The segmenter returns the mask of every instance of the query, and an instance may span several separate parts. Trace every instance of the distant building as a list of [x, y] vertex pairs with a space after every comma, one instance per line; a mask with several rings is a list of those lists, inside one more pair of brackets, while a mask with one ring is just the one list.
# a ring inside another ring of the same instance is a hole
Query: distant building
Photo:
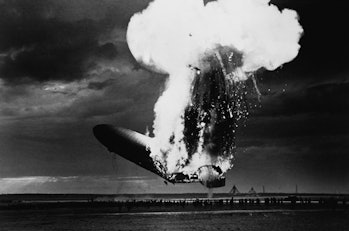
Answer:
[[228, 192], [231, 194], [235, 195], [240, 193], [236, 186], [234, 185], [230, 191]]
[[251, 188], [248, 192], [249, 195], [255, 195], [253, 196], [257, 195], [257, 193], [252, 186]]

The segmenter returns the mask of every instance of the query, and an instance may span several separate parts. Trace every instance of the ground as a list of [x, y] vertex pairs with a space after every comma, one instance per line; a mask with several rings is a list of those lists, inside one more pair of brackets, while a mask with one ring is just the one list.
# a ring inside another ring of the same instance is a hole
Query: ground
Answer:
[[84, 212], [72, 210], [44, 211], [46, 210], [14, 210], [0, 211], [0, 230], [26, 231], [61, 230], [87, 231], [92, 230], [134, 230], [138, 231], [143, 230], [236, 230], [256, 231], [288, 231], [299, 230], [312, 231], [349, 230], [349, 210], [335, 211], [293, 211], [289, 210], [279, 211], [225, 211], [219, 212], [201, 211], [195, 213], [187, 211], [188, 212], [128, 213], [114, 213]]

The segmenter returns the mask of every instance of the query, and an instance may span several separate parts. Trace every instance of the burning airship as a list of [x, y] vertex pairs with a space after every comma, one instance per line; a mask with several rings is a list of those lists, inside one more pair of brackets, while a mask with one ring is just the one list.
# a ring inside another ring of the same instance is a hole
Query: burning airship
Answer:
[[[242, 64], [242, 54], [232, 48], [220, 46], [204, 55], [199, 67], [188, 66], [193, 72], [193, 79], [190, 92], [191, 97], [190, 102], [186, 107], [182, 116], [183, 132], [179, 135], [181, 139], [176, 139], [176, 134], [172, 133], [168, 140], [170, 149], [157, 145], [157, 139], [133, 131], [104, 124], [95, 126], [93, 130], [95, 137], [110, 151], [158, 175], [170, 183], [186, 183], [199, 182], [209, 188], [221, 187], [225, 185], [225, 177], [221, 162], [224, 161], [228, 166], [232, 166], [233, 154], [235, 150], [235, 137], [238, 121], [246, 115], [247, 107], [245, 103], [245, 85], [234, 79], [241, 75], [240, 69]], [[172, 160], [176, 165], [175, 169], [169, 170], [167, 157], [172, 151], [179, 156], [185, 152], [186, 157], [185, 161]], [[195, 166], [191, 163], [196, 155], [200, 155], [202, 160], [197, 160]], [[161, 153], [152, 157], [152, 151]]]
[[225, 178], [220, 168], [212, 165], [201, 166], [197, 171], [192, 174], [185, 174], [182, 172], [167, 173], [164, 166], [159, 162], [153, 160], [150, 156], [151, 153], [148, 147], [153, 143], [152, 138], [128, 129], [120, 128], [105, 124], [101, 124], [94, 127], [93, 131], [96, 138], [111, 152], [115, 153], [128, 160], [154, 173], [163, 178], [167, 181], [173, 183], [186, 183], [199, 182], [209, 188], [225, 186]]
[[155, 0], [143, 11], [134, 15], [130, 20], [127, 31], [127, 40], [131, 53], [139, 63], [150, 70], [166, 74], [168, 78], [165, 88], [154, 107], [155, 117], [153, 128], [153, 138], [130, 130], [107, 125], [97, 125], [93, 130], [96, 137], [108, 150], [117, 154], [160, 176], [169, 182], [176, 183], [200, 182], [208, 188], [225, 186], [225, 173], [232, 168], [236, 148], [235, 141], [240, 119], [246, 118], [248, 109], [246, 101], [247, 87], [246, 83], [259, 68], [274, 70], [283, 64], [292, 61], [297, 55], [300, 47], [298, 43], [303, 30], [298, 21], [298, 16], [295, 11], [286, 9], [281, 11], [267, 0], [219, 0], [210, 2], [199, 0]]

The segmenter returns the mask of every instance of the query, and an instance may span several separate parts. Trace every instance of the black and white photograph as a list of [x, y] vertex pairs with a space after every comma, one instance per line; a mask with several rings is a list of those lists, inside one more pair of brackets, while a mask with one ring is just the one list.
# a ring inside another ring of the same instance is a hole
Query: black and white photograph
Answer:
[[115, 231], [172, 231], [213, 230], [244, 231], [349, 231], [349, 9], [345, 1], [299, 0], [0, 0], [0, 230], [13, 231]]

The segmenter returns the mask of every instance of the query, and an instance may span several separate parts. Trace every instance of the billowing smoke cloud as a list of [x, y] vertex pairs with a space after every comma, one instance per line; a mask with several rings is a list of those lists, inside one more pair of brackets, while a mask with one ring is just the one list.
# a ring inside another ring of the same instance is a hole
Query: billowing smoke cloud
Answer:
[[[136, 59], [145, 66], [159, 72], [165, 73], [169, 75], [166, 89], [158, 100], [154, 109], [156, 116], [154, 123], [154, 134], [157, 142], [151, 149], [153, 158], [165, 166], [167, 172], [186, 171], [194, 171], [202, 165], [217, 165], [224, 171], [228, 170], [231, 166], [233, 148], [227, 148], [215, 155], [210, 147], [218, 144], [211, 144], [206, 140], [213, 140], [212, 135], [208, 139], [206, 133], [212, 134], [215, 126], [224, 124], [224, 120], [231, 119], [235, 122], [239, 116], [240, 86], [253, 72], [261, 68], [273, 70], [294, 59], [297, 55], [300, 48], [299, 41], [303, 30], [298, 21], [298, 16], [295, 11], [287, 9], [281, 11], [267, 0], [219, 0], [205, 4], [202, 0], [155, 0], [142, 12], [135, 14], [130, 20], [127, 33], [127, 39], [130, 50]], [[193, 131], [187, 132], [188, 121], [194, 116], [197, 120], [194, 127], [197, 131], [197, 137], [194, 149], [188, 148], [188, 135], [193, 137]], [[218, 90], [217, 97], [210, 95], [209, 104], [205, 93], [199, 93], [205, 89], [211, 91], [207, 84], [216, 84], [214, 89], [224, 86], [224, 90]], [[224, 142], [234, 143], [233, 139], [226, 139], [227, 133], [221, 137]], [[234, 133], [235, 125], [229, 128], [230, 133]]]
[[284, 9], [281, 13], [275, 5], [269, 5], [269, 0], [221, 0], [210, 2], [205, 6], [202, 0], [158, 0], [151, 3], [146, 10], [133, 16], [129, 24], [127, 37], [129, 46], [136, 59], [145, 64], [154, 68], [171, 74], [187, 64], [197, 61], [198, 55], [204, 51], [213, 47], [217, 44], [224, 46], [232, 46], [244, 53], [244, 71], [254, 71], [264, 66], [267, 70], [273, 70], [285, 63], [295, 58], [300, 47], [298, 43], [302, 30], [298, 22], [298, 15], [294, 10]]

